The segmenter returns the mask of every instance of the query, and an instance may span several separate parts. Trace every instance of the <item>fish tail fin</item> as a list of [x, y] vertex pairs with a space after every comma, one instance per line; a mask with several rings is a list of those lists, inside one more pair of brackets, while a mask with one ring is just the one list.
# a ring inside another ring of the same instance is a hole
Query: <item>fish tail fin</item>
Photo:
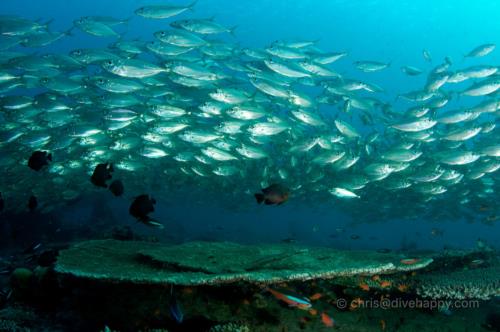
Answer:
[[254, 195], [258, 204], [261, 204], [265, 199], [264, 194], [258, 193], [254, 194]]
[[143, 218], [139, 218], [139, 222], [140, 221], [149, 226], [150, 226], [157, 228], [162, 229], [164, 228], [163, 224], [162, 224], [158, 221], [148, 216], [147, 216]]
[[47, 22], [43, 23], [43, 26], [47, 28], [48, 28], [50, 24], [55, 20], [53, 19], [49, 19]]
[[128, 31], [123, 31], [125, 32], [116, 33], [116, 38], [119, 40], [117, 41], [121, 41], [125, 38], [125, 34], [126, 35]]
[[194, 11], [194, 8], [198, 1], [199, 0], [194, 0], [189, 6], [188, 4], [188, 9], [192, 11]]
[[71, 27], [62, 33], [63, 35], [68, 36], [74, 36], [73, 31], [75, 28], [75, 26], [73, 26]]
[[127, 25], [128, 25], [133, 18], [135, 16], [131, 16], [127, 17], [124, 21], [124, 24]]
[[236, 25], [232, 27], [229, 29], [230, 34], [234, 37], [236, 37], [235, 31], [238, 27], [238, 25]]

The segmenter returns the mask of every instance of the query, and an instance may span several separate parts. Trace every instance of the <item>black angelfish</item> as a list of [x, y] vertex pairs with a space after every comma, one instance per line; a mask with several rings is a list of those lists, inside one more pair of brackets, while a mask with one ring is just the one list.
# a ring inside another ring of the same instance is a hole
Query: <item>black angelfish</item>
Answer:
[[107, 186], [106, 181], [110, 180], [112, 178], [112, 174], [111, 174], [114, 170], [112, 164], [108, 163], [104, 163], [102, 164], [98, 164], [95, 168], [93, 173], [91, 177], [91, 182], [96, 186], [100, 187], [107, 188]]
[[49, 165], [49, 161], [52, 161], [52, 155], [45, 151], [37, 151], [33, 152], [28, 161], [28, 166], [32, 169], [36, 171], [37, 171], [41, 170], [44, 166]]

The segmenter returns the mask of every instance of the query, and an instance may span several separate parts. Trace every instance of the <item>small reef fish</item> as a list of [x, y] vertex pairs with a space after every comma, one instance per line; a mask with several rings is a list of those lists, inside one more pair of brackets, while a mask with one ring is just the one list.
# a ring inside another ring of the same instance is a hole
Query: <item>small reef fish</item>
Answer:
[[171, 290], [171, 297], [172, 297], [169, 305], [169, 309], [170, 315], [174, 321], [178, 324], [182, 324], [182, 323], [184, 319], [184, 313], [180, 304], [177, 298], [173, 292], [173, 287]]
[[262, 188], [262, 193], [258, 193], [254, 194], [257, 201], [260, 205], [263, 201], [267, 205], [280, 205], [287, 201], [289, 197], [290, 193], [289, 189], [284, 186], [280, 184], [273, 184], [268, 187], [263, 189]]
[[319, 293], [317, 293], [313, 294], [313, 295], [309, 297], [309, 300], [314, 301], [318, 300], [323, 297], [323, 294]]
[[270, 292], [275, 298], [288, 304], [288, 306], [297, 308], [303, 310], [308, 310], [313, 306], [308, 298], [286, 291], [280, 291], [270, 288], [265, 289]]
[[421, 260], [416, 258], [412, 258], [410, 259], [401, 259], [400, 262], [401, 264], [408, 265], [413, 265], [419, 262]]
[[369, 285], [363, 282], [359, 284], [360, 289], [362, 289], [364, 291], [369, 291], [370, 289]]
[[334, 327], [335, 323], [332, 317], [329, 316], [326, 312], [322, 312], [321, 315], [321, 320], [323, 324], [327, 327]]

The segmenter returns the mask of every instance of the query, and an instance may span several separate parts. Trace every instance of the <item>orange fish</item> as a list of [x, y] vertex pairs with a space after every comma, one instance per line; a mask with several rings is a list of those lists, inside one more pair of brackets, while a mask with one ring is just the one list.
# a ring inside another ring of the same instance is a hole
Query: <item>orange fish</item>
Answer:
[[286, 294], [283, 292], [278, 291], [270, 288], [267, 288], [267, 292], [268, 291], [276, 298], [286, 303], [291, 307], [295, 307], [299, 309], [306, 310], [310, 309], [312, 305], [308, 299], [299, 295], [293, 294], [292, 293]]
[[384, 331], [385, 331], [386, 327], [386, 323], [385, 320], [380, 320], [381, 330]]
[[190, 287], [186, 287], [181, 290], [183, 294], [191, 294], [193, 293], [193, 289]]
[[309, 310], [309, 312], [312, 316], [316, 316], [318, 312], [317, 311], [317, 310], [313, 308]]
[[290, 190], [286, 187], [280, 184], [271, 184], [269, 187], [262, 189], [262, 193], [258, 193], [254, 194], [258, 204], [260, 204], [263, 202], [267, 205], [280, 205], [286, 202], [289, 198], [290, 194]]
[[485, 212], [483, 211], [487, 211], [491, 208], [489, 206], [485, 205], [480, 205], [479, 210]]
[[372, 275], [372, 280], [375, 281], [379, 281], [380, 280], [380, 276], [378, 275], [374, 275], [373, 277]]
[[314, 301], [320, 299], [323, 295], [320, 293], [316, 293], [309, 297], [310, 300]]
[[321, 320], [323, 324], [327, 327], [332, 327], [334, 326], [334, 322], [333, 318], [330, 317], [327, 313], [323, 312], [321, 314]]
[[367, 291], [371, 290], [370, 289], [369, 285], [365, 283], [360, 283], [359, 286], [362, 290]]
[[385, 280], [380, 282], [380, 286], [383, 288], [391, 287], [392, 286], [392, 282]]
[[397, 286], [397, 289], [401, 292], [406, 292], [408, 289], [408, 285], [402, 284], [401, 284]]
[[412, 265], [417, 263], [421, 260], [420, 259], [414, 258], [410, 259], [401, 259], [400, 262], [401, 263], [405, 265]]

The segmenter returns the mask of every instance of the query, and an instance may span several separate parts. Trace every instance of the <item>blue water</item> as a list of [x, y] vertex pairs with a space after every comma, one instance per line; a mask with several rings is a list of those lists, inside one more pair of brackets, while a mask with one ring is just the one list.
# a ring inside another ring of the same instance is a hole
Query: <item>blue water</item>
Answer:
[[[433, 65], [440, 63], [445, 56], [450, 56], [455, 63], [460, 63], [464, 54], [479, 44], [500, 42], [500, 3], [496, 1], [440, 0], [399, 1], [381, 0], [372, 1], [274, 0], [200, 0], [192, 13], [185, 13], [175, 19], [190, 16], [201, 18], [215, 17], [222, 25], [237, 26], [236, 37], [242, 47], [263, 47], [278, 39], [318, 40], [318, 46], [325, 50], [349, 52], [349, 58], [341, 60], [334, 66], [338, 72], [381, 85], [387, 90], [387, 99], [391, 100], [399, 92], [416, 90], [425, 83], [425, 75], [415, 78], [407, 78], [399, 70], [403, 64], [428, 69], [432, 66], [423, 60], [422, 49], [429, 50], [434, 60]], [[460, 247], [474, 247], [477, 237], [492, 242], [498, 242], [498, 225], [488, 227], [477, 220], [473, 224], [460, 220], [445, 220], [433, 221], [421, 219], [380, 222], [376, 220], [353, 220], [348, 214], [339, 212], [333, 202], [317, 207], [305, 207], [291, 203], [277, 208], [268, 208], [254, 205], [244, 197], [241, 202], [233, 202], [242, 210], [229, 210], [212, 198], [203, 203], [192, 202], [188, 197], [179, 197], [177, 201], [159, 203], [155, 215], [165, 223], [166, 229], [159, 236], [172, 236], [177, 240], [214, 239], [244, 242], [271, 242], [293, 236], [302, 243], [336, 246], [346, 248], [398, 248], [403, 241], [416, 243], [419, 248], [441, 249], [444, 245]], [[0, 14], [13, 14], [44, 21], [54, 19], [51, 28], [61, 31], [68, 29], [77, 17], [92, 15], [106, 15], [124, 18], [132, 16], [135, 9], [146, 4], [163, 3], [163, 1], [101, 0], [76, 1], [58, 0], [1, 0]], [[105, 47], [116, 39], [91, 37], [75, 29], [74, 35], [35, 53], [66, 52], [76, 48], [94, 48]], [[124, 31], [126, 39], [140, 38], [152, 41], [152, 33], [168, 26], [168, 21], [145, 20], [134, 16]], [[356, 71], [350, 63], [356, 60], [374, 60], [393, 63], [390, 68], [380, 73], [364, 74]], [[92, 208], [83, 203], [65, 210], [60, 214], [67, 223], [84, 223]], [[133, 223], [127, 213], [128, 201], [109, 201], [116, 222], [129, 225]], [[469, 64], [495, 64], [499, 62], [500, 52], [496, 51], [486, 59], [472, 59]], [[444, 230], [444, 237], [432, 237], [429, 232], [436, 227]], [[135, 229], [157, 235], [157, 230], [145, 230], [143, 225], [134, 225]], [[360, 240], [350, 240], [352, 234], [360, 235]], [[171, 1], [170, 3], [184, 4], [187, 2]], [[339, 233], [336, 228], [345, 228]], [[377, 239], [368, 240], [371, 235]]]

